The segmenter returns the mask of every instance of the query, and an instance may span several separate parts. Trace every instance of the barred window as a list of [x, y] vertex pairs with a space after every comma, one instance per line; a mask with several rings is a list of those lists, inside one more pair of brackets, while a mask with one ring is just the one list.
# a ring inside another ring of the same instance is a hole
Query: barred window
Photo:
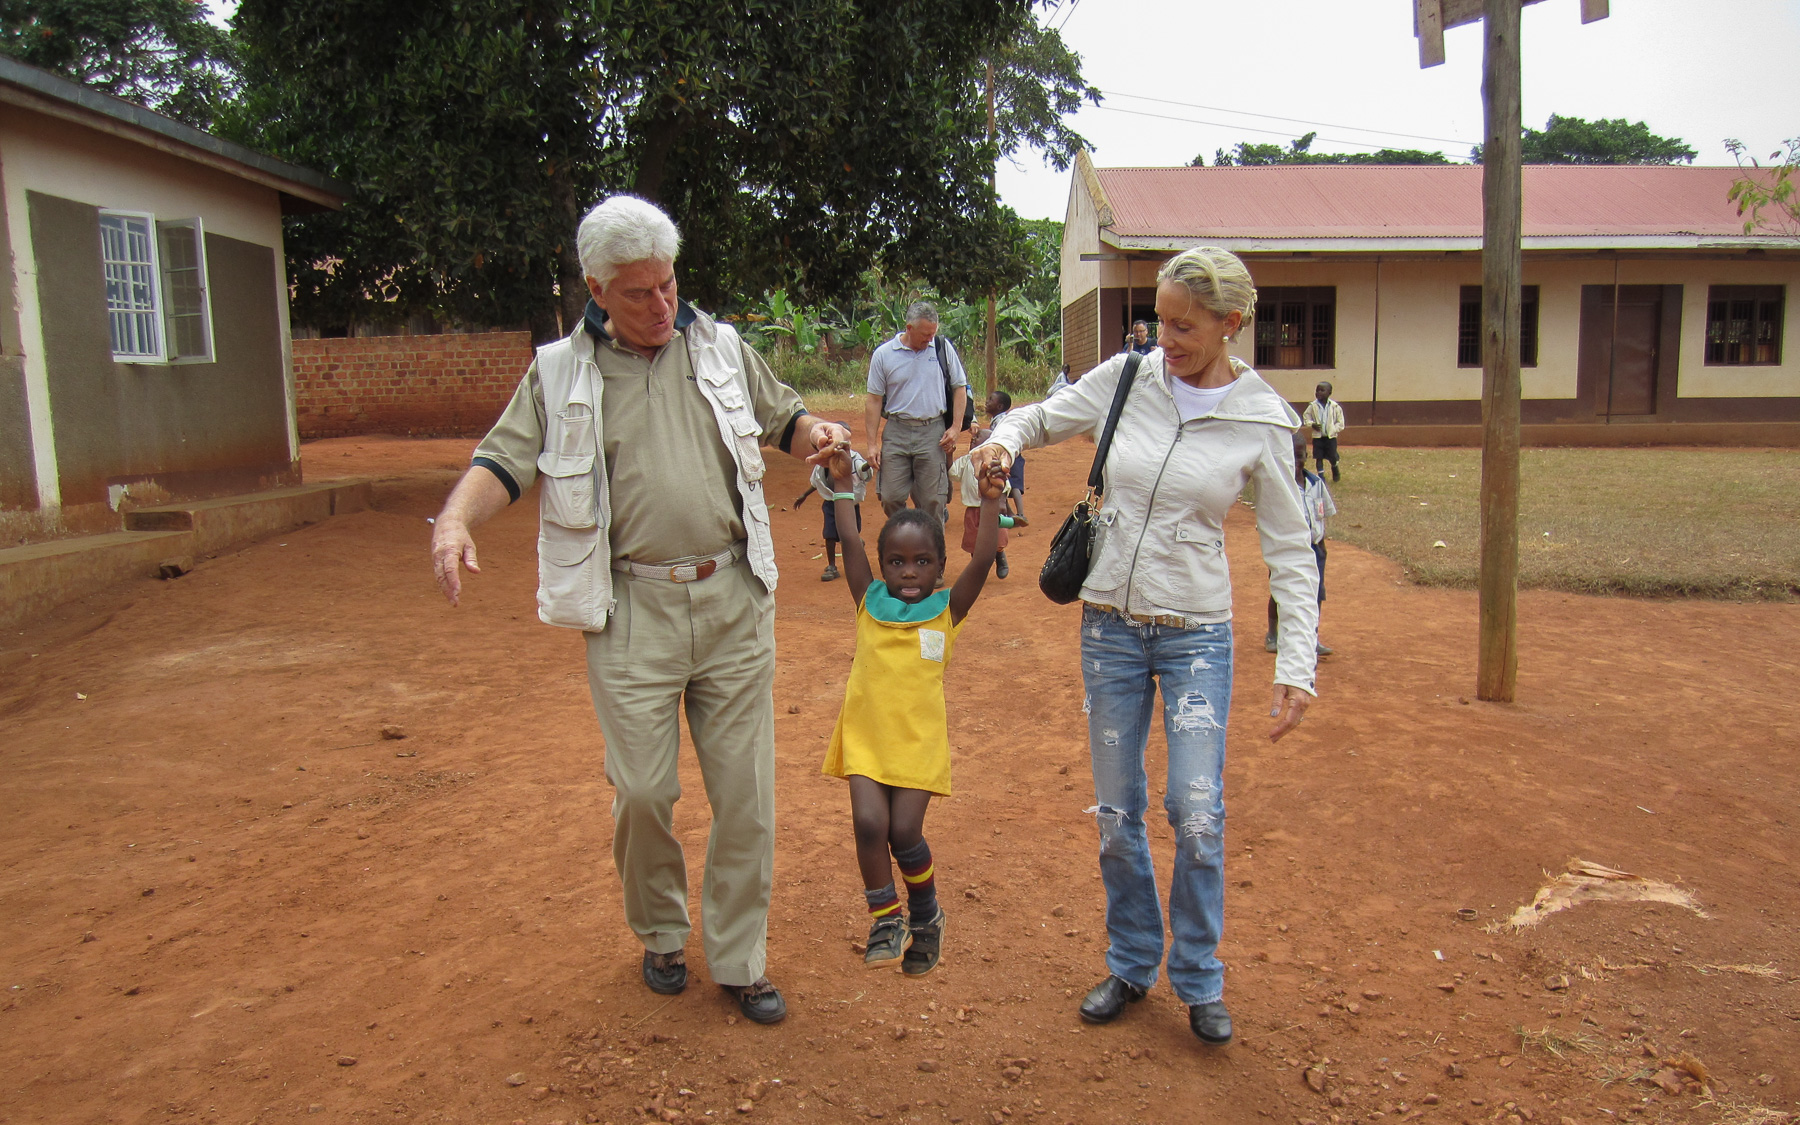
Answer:
[[1335, 287], [1273, 287], [1259, 290], [1254, 319], [1254, 366], [1265, 369], [1335, 368]]
[[[1458, 367], [1479, 367], [1483, 365], [1482, 346], [1482, 286], [1461, 286], [1458, 333]], [[1534, 285], [1521, 286], [1521, 325], [1519, 345], [1520, 367], [1536, 367], [1538, 358], [1539, 287]]]
[[143, 213], [103, 210], [98, 215], [112, 355], [116, 362], [139, 363], [209, 362], [213, 359], [210, 311], [207, 289], [203, 225], [198, 218], [164, 221]]
[[152, 215], [102, 211], [99, 220], [113, 359], [123, 362], [141, 361], [162, 362], [165, 357], [160, 310], [160, 284]]
[[1709, 288], [1704, 361], [1705, 365], [1777, 365], [1781, 363], [1782, 321], [1785, 293], [1784, 286], [1714, 286]]

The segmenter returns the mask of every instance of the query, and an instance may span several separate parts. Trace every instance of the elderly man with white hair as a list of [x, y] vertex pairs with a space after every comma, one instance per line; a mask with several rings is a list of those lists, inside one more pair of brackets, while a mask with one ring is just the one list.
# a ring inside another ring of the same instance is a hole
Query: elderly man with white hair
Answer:
[[479, 573], [472, 530], [539, 482], [539, 617], [547, 623], [584, 631], [590, 691], [605, 741], [604, 772], [615, 788], [613, 850], [628, 923], [644, 945], [642, 978], [656, 993], [678, 994], [688, 982], [684, 948], [690, 929], [684, 855], [670, 828], [678, 784], [678, 713], [684, 706], [713, 816], [703, 887], [703, 944], [710, 976], [732, 994], [745, 1017], [762, 1024], [780, 1021], [787, 1006], [764, 972], [774, 845], [773, 597], [776, 575], [761, 448], [770, 445], [816, 464], [849, 444], [846, 428], [813, 416], [734, 330], [679, 300], [674, 268], [680, 233], [663, 211], [640, 199], [615, 195], [594, 208], [579, 226], [578, 251], [591, 295], [584, 321], [570, 336], [543, 347], [436, 520], [432, 549], [436, 582], [455, 606], [464, 569]]

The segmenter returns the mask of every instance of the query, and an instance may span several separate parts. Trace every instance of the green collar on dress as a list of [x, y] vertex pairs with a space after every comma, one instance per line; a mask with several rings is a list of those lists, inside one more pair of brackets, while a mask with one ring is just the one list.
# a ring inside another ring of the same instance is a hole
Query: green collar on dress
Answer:
[[934, 593], [915, 603], [906, 603], [891, 594], [883, 581], [875, 580], [870, 583], [864, 595], [864, 607], [874, 620], [889, 624], [917, 624], [935, 619], [946, 610], [950, 598], [950, 590], [946, 589]]

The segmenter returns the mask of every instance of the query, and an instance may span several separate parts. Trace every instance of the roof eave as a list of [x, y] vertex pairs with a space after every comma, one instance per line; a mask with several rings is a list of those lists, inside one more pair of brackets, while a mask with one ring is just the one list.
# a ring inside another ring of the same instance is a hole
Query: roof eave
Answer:
[[141, 144], [272, 189], [279, 192], [284, 215], [340, 209], [353, 190], [348, 184], [312, 170], [261, 154], [138, 106], [8, 58], [0, 57], [0, 104], [15, 106]]
[[[1480, 236], [1419, 236], [1277, 237], [1250, 235], [1199, 235], [1195, 236], [1125, 235], [1103, 230], [1103, 242], [1120, 250], [1178, 252], [1198, 246], [1215, 246], [1235, 252], [1330, 253], [1480, 251], [1483, 242]], [[1735, 236], [1678, 234], [1674, 235], [1553, 235], [1524, 237], [1521, 241], [1522, 250], [1684, 249], [1689, 250], [1800, 249], [1800, 237], [1743, 235]]]

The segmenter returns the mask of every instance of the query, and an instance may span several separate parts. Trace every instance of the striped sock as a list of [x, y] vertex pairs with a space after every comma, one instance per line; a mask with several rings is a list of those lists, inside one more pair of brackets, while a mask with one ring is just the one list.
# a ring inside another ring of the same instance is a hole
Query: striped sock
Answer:
[[902, 873], [908, 892], [910, 918], [916, 924], [930, 923], [939, 911], [935, 890], [934, 864], [928, 844], [922, 839], [909, 849], [893, 851], [893, 856]]
[[865, 897], [872, 919], [881, 920], [899, 911], [899, 904], [895, 885], [891, 882], [883, 887], [875, 890], [865, 890]]

